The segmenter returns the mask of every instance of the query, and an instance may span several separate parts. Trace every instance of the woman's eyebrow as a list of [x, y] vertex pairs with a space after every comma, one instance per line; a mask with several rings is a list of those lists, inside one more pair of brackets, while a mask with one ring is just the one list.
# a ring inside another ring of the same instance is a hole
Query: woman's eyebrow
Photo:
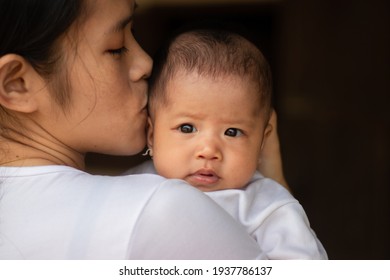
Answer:
[[133, 8], [132, 9], [132, 13], [128, 16], [119, 21], [112, 27], [108, 33], [116, 33], [121, 32], [131, 21], [132, 23], [134, 13], [138, 6], [137, 2], [134, 2]]
[[117, 33], [122, 31], [133, 19], [133, 14], [129, 16], [125, 18], [124, 18], [116, 23], [110, 30], [108, 33]]

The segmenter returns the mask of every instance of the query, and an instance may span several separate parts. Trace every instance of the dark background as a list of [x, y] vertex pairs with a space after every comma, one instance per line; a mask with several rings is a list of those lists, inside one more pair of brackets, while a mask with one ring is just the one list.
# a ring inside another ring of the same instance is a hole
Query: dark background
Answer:
[[[274, 77], [274, 102], [279, 118], [279, 130], [286, 176], [294, 194], [304, 207], [315, 231], [327, 250], [330, 259], [390, 259], [390, 109], [390, 1], [358, 1], [297, 0], [275, 1], [219, 1], [213, 5], [211, 0], [205, 4], [162, 0], [153, 5], [140, 6], [135, 23], [136, 37], [151, 56], [163, 39], [182, 24], [201, 19], [219, 19], [243, 24], [255, 34], [259, 45], [270, 62]], [[101, 156], [90, 154], [87, 158], [88, 169], [92, 172], [111, 174], [116, 173], [143, 159], [139, 156], [134, 158]]]

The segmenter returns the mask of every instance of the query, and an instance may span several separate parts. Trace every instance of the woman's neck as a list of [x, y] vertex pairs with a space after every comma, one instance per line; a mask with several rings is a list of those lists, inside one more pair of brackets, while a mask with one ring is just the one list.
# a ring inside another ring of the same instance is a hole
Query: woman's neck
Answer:
[[0, 135], [0, 166], [29, 166], [52, 165], [64, 165], [76, 168], [81, 170], [85, 170], [84, 158], [85, 160], [85, 155], [71, 149], [43, 131], [32, 131], [30, 130], [26, 131], [19, 129], [6, 129], [2, 128]]

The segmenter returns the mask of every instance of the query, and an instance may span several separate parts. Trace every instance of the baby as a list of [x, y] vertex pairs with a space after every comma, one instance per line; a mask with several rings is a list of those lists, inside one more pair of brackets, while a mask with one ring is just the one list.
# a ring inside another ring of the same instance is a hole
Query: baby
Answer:
[[327, 254], [310, 226], [307, 217], [302, 207], [285, 188], [274, 181], [266, 178], [256, 171], [262, 148], [272, 128], [270, 125], [272, 81], [269, 65], [259, 49], [251, 42], [237, 33], [222, 29], [199, 29], [185, 32], [174, 37], [166, 46], [161, 49], [155, 59], [152, 75], [150, 79], [148, 145], [148, 150], [154, 162], [149, 161], [135, 168], [127, 173], [156, 173], [167, 178], [182, 179], [202, 191], [217, 203], [245, 227], [248, 232], [259, 244], [269, 259], [327, 259]]

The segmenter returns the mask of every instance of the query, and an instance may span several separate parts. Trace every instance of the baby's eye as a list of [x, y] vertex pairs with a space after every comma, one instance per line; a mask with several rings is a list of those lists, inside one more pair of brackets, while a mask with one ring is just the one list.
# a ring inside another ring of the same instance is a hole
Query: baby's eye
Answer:
[[180, 125], [178, 129], [179, 129], [180, 132], [185, 133], [193, 133], [197, 131], [195, 127], [193, 125], [189, 124], [182, 124], [184, 125]]
[[243, 135], [243, 133], [240, 129], [234, 128], [228, 128], [225, 132], [224, 134], [227, 136], [232, 137], [237, 137]]

